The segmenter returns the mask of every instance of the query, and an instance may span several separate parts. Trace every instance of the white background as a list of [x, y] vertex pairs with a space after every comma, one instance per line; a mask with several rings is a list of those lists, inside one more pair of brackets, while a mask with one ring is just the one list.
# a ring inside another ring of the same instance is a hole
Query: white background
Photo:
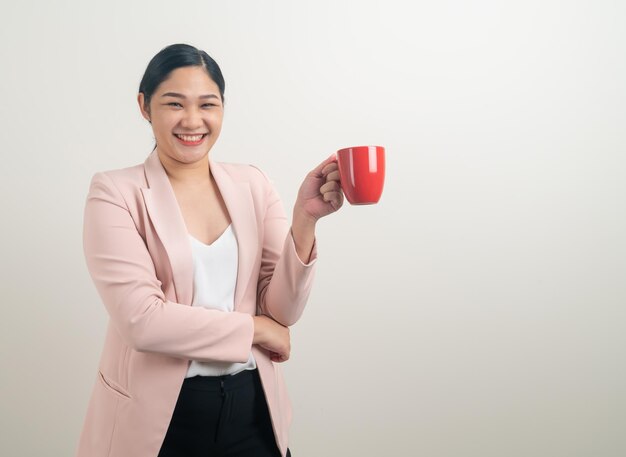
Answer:
[[626, 4], [622, 1], [331, 1], [61, 1], [3, 2], [0, 11], [1, 278], [2, 314], [0, 321], [2, 387], [0, 455], [7, 456], [66, 456], [73, 455], [97, 369], [107, 316], [85, 267], [82, 250], [82, 210], [92, 173], [142, 163], [152, 149], [153, 137], [135, 102], [139, 82], [150, 58], [168, 44], [185, 42], [206, 50], [221, 66], [226, 79], [226, 113], [223, 134], [211, 153], [216, 160], [257, 164], [273, 178], [288, 209], [305, 174], [335, 150], [360, 143], [387, 146], [387, 182], [378, 206], [350, 207], [319, 222], [319, 260], [316, 284], [303, 319], [292, 329], [293, 353], [285, 368], [294, 408], [291, 446], [295, 457], [339, 456], [518, 457], [626, 456], [626, 132]]

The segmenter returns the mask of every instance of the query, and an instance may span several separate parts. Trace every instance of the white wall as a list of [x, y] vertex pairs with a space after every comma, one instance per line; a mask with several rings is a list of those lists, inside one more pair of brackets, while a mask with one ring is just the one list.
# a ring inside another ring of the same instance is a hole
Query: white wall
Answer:
[[626, 3], [617, 1], [354, 1], [94, 1], [4, 2], [0, 8], [0, 121], [2, 213], [2, 313], [0, 332], [2, 356], [1, 456], [72, 456], [97, 367], [107, 317], [85, 268], [82, 251], [82, 209], [92, 173], [141, 163], [152, 148], [151, 132], [139, 113], [134, 97], [148, 60], [167, 44], [186, 42], [205, 50], [220, 63], [227, 81], [225, 130], [211, 154], [220, 160], [255, 163], [273, 177], [288, 208], [305, 173], [336, 149], [353, 144], [382, 144], [388, 148], [388, 179], [379, 206], [349, 207], [319, 223], [320, 260], [316, 286], [303, 320], [293, 329], [293, 357], [285, 367], [295, 412], [291, 446], [295, 456], [350, 455], [360, 456], [497, 457], [626, 456], [626, 242], [626, 31]]

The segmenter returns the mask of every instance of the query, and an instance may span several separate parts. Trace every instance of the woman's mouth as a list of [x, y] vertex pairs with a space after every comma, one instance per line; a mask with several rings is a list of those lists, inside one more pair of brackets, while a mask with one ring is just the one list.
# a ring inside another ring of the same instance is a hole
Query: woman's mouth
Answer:
[[175, 134], [174, 135], [179, 141], [181, 143], [186, 146], [195, 146], [200, 145], [208, 134], [189, 135]]

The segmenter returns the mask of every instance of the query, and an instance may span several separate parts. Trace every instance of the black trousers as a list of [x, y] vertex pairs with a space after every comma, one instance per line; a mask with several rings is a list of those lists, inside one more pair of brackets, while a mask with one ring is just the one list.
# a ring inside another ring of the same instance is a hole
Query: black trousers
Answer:
[[171, 421], [158, 457], [281, 457], [275, 440], [265, 396], [257, 370], [245, 370], [235, 375], [215, 377], [197, 376], [184, 380]]

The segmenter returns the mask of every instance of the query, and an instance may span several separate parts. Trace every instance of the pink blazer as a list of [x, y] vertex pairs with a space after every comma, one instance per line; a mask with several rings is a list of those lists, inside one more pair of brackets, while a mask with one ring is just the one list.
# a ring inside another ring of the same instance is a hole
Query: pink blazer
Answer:
[[[239, 247], [238, 272], [235, 295], [235, 311], [230, 313], [191, 306], [193, 287], [193, 260], [186, 227], [172, 188], [157, 154], [154, 150], [142, 165], [95, 174], [91, 182], [84, 213], [84, 250], [88, 269], [110, 317], [96, 379], [78, 446], [77, 457], [156, 457], [165, 436], [190, 360], [247, 362], [253, 338], [253, 314], [264, 314], [287, 326], [294, 324], [301, 316], [312, 285], [316, 250], [314, 245], [310, 263], [305, 264], [298, 258], [282, 203], [267, 177], [253, 166], [210, 162], [210, 168], [228, 209]], [[272, 362], [264, 349], [252, 346], [268, 405], [277, 444], [284, 457], [287, 451], [291, 409], [280, 365]]]

